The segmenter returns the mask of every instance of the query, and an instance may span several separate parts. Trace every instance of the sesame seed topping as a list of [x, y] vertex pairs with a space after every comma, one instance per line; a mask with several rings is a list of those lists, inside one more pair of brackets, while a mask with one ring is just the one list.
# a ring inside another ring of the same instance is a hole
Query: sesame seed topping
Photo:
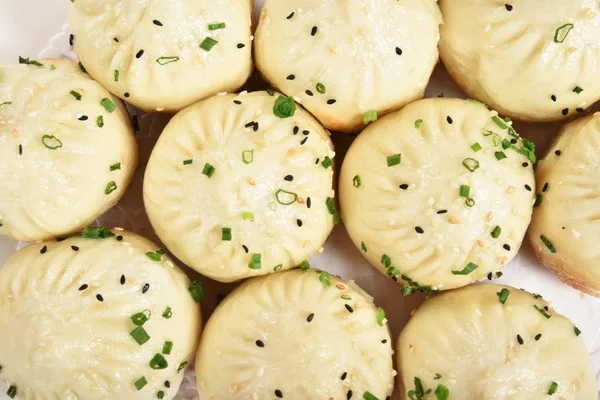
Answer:
[[449, 116], [447, 116], [446, 121], [447, 119], [448, 124], [452, 124], [453, 123], [453, 119]]
[[303, 224], [302, 220], [298, 219], [296, 220], [297, 224], [298, 227], [302, 227], [303, 225]]
[[382, 344], [386, 344], [387, 343], [387, 339], [383, 339], [381, 342]]
[[293, 80], [295, 79], [295, 75], [293, 74], [289, 74], [291, 75], [288, 75], [286, 79], [289, 80]]
[[416, 225], [415, 230], [418, 234], [423, 234], [424, 232], [424, 231], [421, 227], [417, 226]]
[[72, 46], [73, 46], [74, 39], [74, 35], [72, 34], [70, 34], [69, 37], [69, 45]]
[[542, 335], [543, 334], [539, 333], [535, 336], [535, 340], [538, 341], [541, 339]]
[[81, 291], [85, 290], [89, 287], [88, 284], [84, 284], [80, 286], [78, 290]]
[[307, 142], [308, 138], [309, 137], [305, 137], [300, 143], [300, 145], [303, 145]]
[[508, 244], [504, 244], [503, 247], [505, 250], [510, 251], [511, 249], [510, 245]]
[[488, 281], [489, 280], [492, 280], [493, 274], [490, 272], [487, 276]]
[[44, 245], [40, 251], [41, 254], [45, 254], [47, 250], [47, 246], [45, 244], [45, 247]]
[[395, 49], [397, 55], [402, 55], [403, 52], [401, 48], [397, 47]]
[[305, 135], [309, 135], [310, 133], [311, 132], [307, 130], [303, 130], [302, 134]]
[[437, 211], [437, 214], [446, 214], [447, 212], [447, 210], [441, 210]]
[[139, 50], [136, 54], [136, 58], [138, 59], [142, 57], [144, 53], [144, 52], [143, 48], [142, 50]]
[[305, 92], [308, 96], [313, 96], [313, 92], [312, 91], [307, 89]]
[[160, 21], [156, 20], [153, 20], [153, 23], [154, 25], [162, 27], [163, 25]]
[[71, 248], [73, 251], [79, 251], [79, 247], [74, 245], [72, 245]]
[[311, 199], [309, 196], [306, 200], [307, 208], [311, 209], [309, 208], [311, 208], [312, 201], [311, 203]]
[[96, 297], [98, 301], [103, 302], [104, 300], [103, 296], [101, 294], [97, 294]]
[[336, 100], [334, 99], [329, 99], [328, 101], [327, 99], [327, 104], [330, 105], [332, 105], [336, 103]]
[[19, 144], [18, 149], [19, 156], [20, 155], [24, 154], [23, 153], [23, 149], [22, 144]]
[[576, 111], [582, 113], [580, 112], [584, 112], [584, 109], [580, 107], [576, 108]]
[[116, 238], [117, 241], [121, 241], [123, 240], [123, 236], [122, 235], [118, 235]]
[[125, 275], [121, 275], [120, 280], [120, 284], [123, 285], [126, 283], [126, 279]]
[[148, 291], [150, 287], [149, 283], [147, 283], [143, 286], [142, 293], [144, 294]]
[[531, 187], [527, 184], [524, 186], [527, 191], [532, 191]]
[[307, 322], [312, 322], [312, 321], [314, 318], [314, 313], [310, 313], [312, 314], [309, 314], [307, 318]]
[[284, 178], [284, 180], [289, 181], [291, 182], [294, 179], [292, 175], [286, 175]]
[[260, 340], [256, 340], [255, 345], [256, 343], [256, 346], [263, 348], [265, 346], [264, 342], [263, 342]]
[[505, 4], [505, 6], [506, 10], [510, 12], [511, 11], [513, 10], [513, 6], [509, 4]]
[[346, 398], [348, 399], [346, 400], [350, 400], [352, 398], [353, 394], [352, 390], [348, 390]]
[[556, 150], [555, 153], [555, 155], [560, 156], [562, 154], [561, 150]]
[[246, 253], [250, 252], [249, 251], [247, 246], [243, 245], [242, 246], [243, 248]]
[[345, 380], [347, 376], [347, 372], [344, 372], [341, 376], [340, 378], [342, 381]]
[[315, 36], [318, 30], [317, 26], [313, 26], [311, 30], [311, 36]]
[[242, 43], [238, 43], [237, 46], [238, 49], [244, 48], [245, 46], [246, 45]]
[[124, 95], [125, 98], [129, 98], [130, 96], [129, 92], [125, 92]]
[[524, 344], [524, 342], [523, 338], [519, 335], [517, 335], [517, 339], [519, 344], [522, 345]]
[[296, 12], [292, 12], [285, 18], [289, 20], [290, 19], [294, 17], [295, 13]]
[[346, 308], [348, 312], [353, 313], [354, 311], [352, 307], [348, 304], [345, 304], [345, 308]]
[[113, 40], [118, 43], [119, 42], [118, 38], [114, 37]]
[[164, 382], [164, 386], [168, 388], [172, 387], [171, 386], [170, 380], [169, 382], [168, 380]]
[[546, 192], [548, 189], [548, 183], [546, 182], [543, 187], [542, 190], [542, 192]]
[[522, 165], [523, 167], [527, 167], [530, 165], [526, 162], [523, 162]]
[[562, 110], [562, 115], [564, 116], [568, 115], [569, 111], [569, 110], [570, 109], [566, 108]]
[[555, 95], [551, 95], [551, 99], [554, 103], [555, 102], [557, 101], [557, 97]]
[[277, 389], [276, 391], [275, 389], [275, 396], [279, 398], [283, 398], [283, 394], [282, 394], [281, 390]]
[[233, 100], [234, 103], [238, 105], [240, 105], [243, 103], [241, 101], [237, 100]]
[[78, 120], [83, 121], [84, 121], [88, 120], [88, 116], [84, 115], [83, 115], [79, 117]]
[[293, 130], [293, 134], [295, 135], [299, 132], [299, 128], [298, 126], [294, 126]]

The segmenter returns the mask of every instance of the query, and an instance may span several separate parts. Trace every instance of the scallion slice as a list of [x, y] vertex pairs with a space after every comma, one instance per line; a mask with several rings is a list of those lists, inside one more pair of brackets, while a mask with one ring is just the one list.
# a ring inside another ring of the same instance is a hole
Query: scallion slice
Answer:
[[464, 167], [468, 169], [470, 172], [474, 172], [476, 170], [480, 167], [480, 162], [472, 158], [465, 158], [462, 163]]
[[547, 248], [551, 253], [556, 253], [556, 249], [552, 242], [546, 237], [543, 234], [542, 236], [541, 234], [540, 239], [542, 242]]
[[120, 71], [118, 70], [114, 70], [113, 77], [115, 82], [118, 82], [119, 80]]
[[140, 390], [148, 384], [147, 380], [145, 376], [143, 376], [137, 380], [134, 384], [135, 388], [139, 391]]
[[363, 114], [363, 123], [366, 124], [376, 121], [378, 117], [377, 112], [378, 111], [372, 110], [368, 111]]
[[387, 166], [390, 167], [397, 165], [401, 163], [401, 154], [399, 153], [387, 157]]
[[466, 198], [465, 200], [465, 204], [469, 207], [473, 207], [476, 203], [474, 199], [472, 198]]
[[203, 166], [202, 174], [205, 175], [210, 178], [211, 177], [212, 177], [215, 171], [215, 167], [208, 163], [205, 163], [204, 168]]
[[329, 156], [325, 156], [325, 157], [321, 163], [322, 167], [326, 169], [332, 166], [332, 161], [330, 157]]
[[163, 57], [159, 57], [156, 61], [159, 65], [165, 65], [179, 61], [181, 59], [177, 56], [161, 56]]
[[188, 364], [188, 363], [189, 362], [185, 361], [181, 363], [180, 364], [177, 369], [177, 371], [178, 373], [182, 371]]
[[353, 179], [353, 185], [355, 188], [359, 188], [361, 185], [361, 179], [359, 175], [356, 175]]
[[253, 162], [254, 149], [253, 151], [253, 149], [249, 150], [244, 150], [242, 153], [242, 160], [244, 164], [249, 164]]
[[221, 22], [221, 23], [210, 24], [208, 25], [208, 29], [212, 31], [214, 30], [218, 30], [223, 29], [226, 27], [226, 23], [225, 22]]
[[98, 127], [101, 128], [105, 125], [104, 124], [103, 116], [98, 116], [96, 122]]
[[563, 43], [570, 32], [574, 27], [575, 26], [571, 23], [567, 23], [557, 28], [555, 32], [554, 37], [553, 39], [555, 43]]
[[193, 159], [188, 159], [183, 161], [183, 165], [191, 165], [193, 163]]
[[366, 400], [380, 400], [377, 397], [368, 391], [366, 391], [363, 396], [363, 399]]
[[80, 101], [82, 97], [83, 96], [79, 93], [73, 90], [71, 90], [70, 93], [76, 100]]
[[556, 392], [558, 388], [558, 384], [556, 382], [552, 382], [549, 389], [547, 393], [548, 395], [552, 395]]
[[367, 247], [365, 243], [361, 241], [361, 249], [365, 252], [369, 251], [368, 250]]
[[320, 271], [319, 280], [322, 283], [326, 286], [329, 287], [331, 286], [331, 281], [330, 276], [327, 272], [323, 271]]
[[296, 106], [294, 101], [292, 97], [286, 97], [280, 95], [275, 101], [273, 108], [273, 114], [279, 118], [288, 118], [294, 116], [296, 110]]
[[222, 230], [222, 241], [231, 241], [232, 239], [231, 228], [225, 227], [223, 227]]
[[116, 109], [116, 105], [109, 99], [107, 98], [103, 98], [100, 103], [100, 105], [102, 105], [107, 112], [111, 113]]
[[383, 323], [385, 318], [385, 312], [383, 308], [379, 307], [376, 321], [379, 326], [383, 327]]
[[326, 200], [326, 205], [329, 212], [333, 217], [333, 222], [336, 226], [339, 223], [340, 219], [340, 214], [338, 210], [336, 209], [333, 198], [329, 197]]
[[299, 268], [304, 271], [310, 269], [310, 265], [307, 260], [303, 260], [299, 265]]
[[495, 152], [495, 156], [498, 161], [502, 160], [503, 159], [507, 158], [507, 157], [504, 152]]
[[163, 253], [164, 255], [166, 251], [166, 247], [163, 246], [160, 248], [155, 252], [146, 252], [145, 255], [149, 258], [154, 261], [160, 261], [162, 257]]
[[419, 129], [423, 122], [423, 119], [417, 119], [414, 124], [415, 128], [418, 129]]
[[477, 142], [475, 143], [471, 146], [471, 149], [475, 152], [479, 152], [482, 148], [482, 146]]
[[276, 199], [279, 204], [286, 205], [290, 205], [296, 202], [298, 195], [295, 193], [291, 192], [281, 189], [279, 189], [275, 194]]
[[134, 325], [138, 326], [142, 326], [149, 320], [151, 315], [151, 311], [147, 309], [143, 311], [135, 314], [131, 317], [131, 319]]
[[251, 256], [251, 259], [248, 265], [250, 269], [254, 269], [255, 270], [260, 269], [262, 268], [262, 264], [261, 259], [262, 259], [262, 255], [258, 253], [256, 253]]
[[167, 361], [162, 354], [156, 353], [152, 359], [150, 360], [149, 365], [152, 369], [156, 370], [160, 370], [165, 369], [169, 366]]
[[162, 352], [163, 354], [170, 355], [173, 347], [173, 342], [171, 341], [165, 341], [165, 343], [163, 345]]
[[497, 292], [498, 298], [499, 296], [499, 301], [503, 304], [505, 304], [510, 294], [510, 290], [504, 288], [499, 292]]
[[108, 195], [113, 192], [117, 189], [117, 185], [115, 181], [110, 181], [105, 188], [105, 195]]
[[162, 314], [162, 317], [166, 319], [170, 319], [172, 316], [173, 315], [171, 307], [168, 306]]
[[61, 141], [56, 137], [53, 135], [43, 135], [42, 138], [42, 142], [45, 147], [51, 150], [55, 150], [62, 147], [63, 145]]
[[7, 395], [12, 399], [16, 397], [17, 393], [17, 387], [13, 385], [11, 385], [7, 391]]
[[204, 288], [201, 282], [199, 281], [193, 281], [188, 288], [188, 291], [193, 299], [196, 303], [200, 302], [204, 297]]
[[326, 92], [326, 87], [323, 83], [319, 82], [316, 85], [316, 89], [318, 93], [323, 94], [327, 93]]
[[465, 267], [464, 269], [460, 271], [454, 270], [452, 272], [453, 275], [468, 275], [476, 269], [478, 268], [478, 265], [475, 264], [471, 262], [469, 262]]
[[243, 220], [247, 220], [251, 222], [254, 222], [255, 220], [254, 214], [251, 212], [242, 212], [242, 216]]
[[498, 238], [501, 234], [501, 227], [499, 226], [497, 226], [492, 230], [491, 235], [494, 238]]
[[466, 185], [461, 185], [459, 191], [460, 198], [461, 197], [463, 197], [468, 198], [470, 194], [470, 186]]
[[139, 345], [142, 345], [146, 343], [150, 338], [150, 337], [146, 331], [142, 326], [137, 327], [137, 328], [130, 332], [130, 334]]
[[206, 37], [202, 42], [199, 47], [208, 52], [219, 42], [215, 40], [210, 37]]
[[121, 168], [121, 164], [119, 161], [118, 163], [112, 164], [110, 167], [110, 171], [120, 170]]

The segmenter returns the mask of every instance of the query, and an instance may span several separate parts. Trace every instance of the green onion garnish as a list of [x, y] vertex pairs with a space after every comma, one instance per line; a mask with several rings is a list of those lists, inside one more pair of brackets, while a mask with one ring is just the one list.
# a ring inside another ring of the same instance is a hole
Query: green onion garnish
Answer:
[[222, 230], [222, 241], [231, 241], [232, 239], [231, 228], [223, 227]]
[[499, 127], [502, 129], [508, 129], [508, 125], [500, 118], [497, 116], [492, 116], [491, 118], [494, 123]]
[[556, 392], [558, 388], [558, 384], [556, 382], [552, 382], [549, 389], [547, 393], [548, 395], [552, 395]]
[[423, 123], [423, 119], [417, 119], [414, 124], [415, 128], [418, 129], [419, 129], [422, 123]]
[[435, 390], [434, 394], [436, 395], [437, 399], [438, 400], [447, 400], [449, 397], [449, 389], [445, 386], [439, 383]]
[[105, 109], [107, 112], [111, 113], [115, 110], [116, 106], [111, 100], [107, 98], [103, 98], [100, 103]]
[[250, 269], [254, 269], [255, 270], [260, 269], [262, 268], [262, 264], [261, 261], [262, 255], [260, 254], [253, 254], [251, 257], [251, 259], [248, 265]]
[[543, 199], [543, 195], [541, 193], [537, 193], [539, 194], [536, 194], [536, 198], [535, 202], [533, 206], [535, 208], [539, 207], [541, 204]]
[[390, 266], [387, 270], [386, 274], [390, 277], [393, 278], [399, 275], [400, 274], [400, 270], [393, 266]]
[[274, 115], [280, 118], [288, 118], [294, 115], [296, 110], [296, 106], [294, 101], [292, 97], [286, 97], [280, 95], [275, 101], [274, 105], [273, 110]]
[[206, 37], [202, 42], [200, 45], [200, 49], [201, 48], [208, 52], [219, 42], [215, 40], [210, 37]]
[[308, 261], [304, 260], [299, 264], [299, 268], [304, 271], [310, 269], [310, 263], [309, 265]]
[[117, 189], [117, 185], [115, 181], [110, 181], [105, 188], [105, 195], [108, 195], [113, 192]]
[[150, 337], [146, 331], [142, 326], [137, 327], [137, 328], [130, 332], [130, 334], [139, 345], [142, 345], [146, 343], [150, 338]]
[[387, 166], [390, 167], [397, 165], [401, 163], [401, 154], [395, 154], [387, 157]]
[[365, 252], [369, 251], [367, 249], [367, 247], [365, 243], [361, 241], [361, 249]]
[[161, 390], [157, 392], [157, 399], [160, 400], [164, 399], [165, 393], [165, 392]]
[[78, 65], [81, 71], [85, 73], [87, 73], [87, 71], [83, 64], [80, 62], [78, 62]]
[[202, 174], [203, 174], [210, 178], [211, 177], [212, 177], [215, 171], [215, 167], [208, 163], [205, 163], [204, 168], [203, 166]]
[[242, 153], [242, 160], [244, 164], [249, 164], [253, 162], [254, 149], [251, 150], [244, 150]]
[[388, 268], [391, 266], [391, 259], [387, 254], [383, 254], [381, 258], [381, 264]]
[[500, 144], [501, 140], [501, 137], [497, 134], [494, 133], [492, 137], [493, 141], [494, 148], [495, 147], [496, 147]]
[[573, 89], [573, 91], [574, 93], [579, 94], [584, 90], [581, 87], [577, 86]]
[[83, 96], [79, 93], [73, 90], [71, 90], [70, 93], [76, 100], [80, 101], [82, 97]]
[[165, 343], [163, 345], [162, 352], [163, 354], [170, 355], [173, 347], [173, 342], [171, 341], [165, 341]]
[[322, 162], [321, 165], [326, 169], [332, 166], [332, 161], [329, 156], [325, 156], [325, 157]]
[[319, 82], [316, 85], [316, 89], [318, 93], [323, 94], [327, 93], [326, 92], [326, 87], [323, 83]]
[[11, 398], [15, 398], [17, 394], [17, 387], [13, 385], [11, 385], [7, 391], [7, 395]]
[[140, 390], [148, 384], [147, 379], [143, 376], [137, 380], [134, 384], [135, 388], [139, 391]]
[[343, 295], [342, 294], [341, 299], [348, 300], [352, 300], [352, 297], [348, 295]]
[[7, 101], [0, 103], [0, 107], [4, 106], [5, 105], [10, 105], [13, 103], [10, 101]]
[[510, 290], [504, 288], [499, 292], [497, 292], [498, 298], [499, 296], [499, 301], [503, 304], [505, 304], [510, 294]]
[[383, 308], [379, 307], [376, 321], [379, 326], [383, 327], [383, 322], [385, 318], [385, 312]]
[[242, 212], [242, 216], [243, 220], [249, 220], [247, 221], [253, 222], [255, 221], [254, 214], [251, 212]]
[[476, 170], [480, 167], [480, 162], [472, 158], [465, 158], [462, 163], [464, 167], [468, 169], [470, 172], [474, 172]]
[[408, 286], [404, 286], [402, 289], [402, 294], [403, 296], [407, 296], [411, 294], [412, 294], [413, 290], [412, 287]]
[[170, 319], [172, 316], [173, 315], [171, 307], [166, 307], [165, 311], [163, 312], [162, 317], [166, 319]]
[[31, 60], [28, 58], [24, 58], [20, 56], [19, 57], [19, 64], [33, 65], [36, 66], [43, 66], [43, 64], [35, 60]]
[[470, 194], [470, 186], [466, 185], [461, 185], [459, 191], [460, 198], [461, 197], [463, 197], [468, 198]]
[[458, 271], [454, 270], [452, 272], [453, 275], [467, 275], [474, 271], [479, 266], [471, 262], [469, 262], [462, 271]]
[[279, 265], [275, 266], [273, 270], [276, 272], [281, 270], [283, 266], [282, 264], [277, 264]]
[[151, 311], [147, 309], [139, 313], [134, 314], [131, 318], [132, 322], [137, 326], [143, 326], [149, 319], [151, 315]]
[[328, 273], [324, 271], [322, 271], [320, 272], [319, 281], [322, 283], [326, 286], [329, 287], [331, 286], [331, 282], [330, 277]]
[[326, 200], [326, 205], [329, 212], [333, 217], [333, 221], [334, 225], [338, 224], [340, 220], [340, 214], [338, 210], [336, 208], [334, 203], [333, 198], [329, 197]]
[[160, 65], [164, 65], [179, 61], [181, 59], [177, 56], [163, 56], [159, 58], [155, 61]]
[[191, 165], [193, 163], [193, 159], [188, 159], [183, 161], [183, 165]]
[[363, 399], [366, 400], [379, 400], [379, 399], [368, 391], [366, 391], [363, 396]]
[[120, 170], [121, 168], [121, 164], [120, 162], [118, 163], [112, 164], [110, 167], [110, 171]]
[[210, 24], [208, 25], [208, 29], [212, 31], [214, 30], [218, 30], [223, 29], [226, 27], [226, 23], [225, 22], [221, 22], [221, 23]]
[[353, 185], [356, 189], [357, 188], [361, 186], [361, 179], [359, 175], [356, 175], [353, 179]]
[[479, 152], [482, 148], [482, 146], [477, 142], [475, 143], [471, 146], [471, 149], [475, 152]]
[[117, 82], [119, 81], [119, 74], [120, 74], [119, 70], [114, 70], [113, 77], [114, 77], [114, 81]]
[[414, 381], [415, 389], [413, 390], [408, 391], [407, 394], [411, 400], [418, 399], [420, 400], [424, 398], [425, 394], [425, 392], [421, 381], [418, 377], [414, 377]]
[[193, 281], [188, 288], [188, 291], [193, 299], [196, 303], [200, 302], [204, 297], [204, 289], [202, 283], [199, 281]]
[[547, 248], [551, 253], [556, 253], [556, 249], [551, 241], [543, 235], [542, 236], [541, 234], [540, 239]]
[[275, 194], [276, 199], [279, 204], [286, 205], [290, 205], [296, 202], [298, 195], [295, 193], [283, 190], [284, 189], [279, 189]]
[[[97, 227], [91, 226], [87, 226], [81, 233], [81, 238], [96, 239], [104, 239], [115, 236], [113, 232], [108, 228], [99, 226]], [[80, 235], [75, 235], [78, 236]]]
[[185, 361], [183, 362], [178, 366], [177, 371], [178, 373], [185, 368], [188, 364], [188, 363], [189, 362]]
[[169, 366], [167, 361], [162, 354], [156, 353], [152, 359], [150, 360], [149, 365], [152, 369], [159, 370], [165, 369]]
[[51, 150], [55, 150], [63, 146], [62, 142], [56, 137], [53, 135], [43, 135], [42, 138], [42, 142], [45, 147]]
[[556, 29], [554, 36], [554, 42], [557, 43], [563, 43], [570, 32], [574, 27], [573, 23], [568, 23], [563, 25]]
[[369, 110], [371, 111], [368, 111], [363, 114], [363, 120], [364, 124], [368, 124], [368, 123], [376, 121], [378, 116], [377, 113], [377, 111], [373, 110]]
[[546, 318], [548, 319], [551, 318], [551, 315], [543, 308], [536, 305], [534, 305], [534, 308], [539, 312]]
[[155, 252], [146, 252], [145, 255], [149, 258], [154, 261], [160, 261], [162, 257], [163, 253], [164, 255], [166, 251], [166, 247], [164, 246], [163, 246], [160, 248]]
[[434, 380], [438, 380], [441, 379], [442, 376], [438, 373], [436, 373], [435, 377], [434, 375]]
[[503, 159], [507, 158], [507, 157], [504, 152], [495, 152], [495, 156], [498, 161], [502, 160]]
[[466, 198], [465, 200], [465, 204], [469, 207], [473, 207], [476, 203], [474, 199], [472, 198]]
[[581, 334], [581, 330], [576, 326], [574, 326], [574, 332], [576, 336], [579, 336]]
[[103, 116], [98, 116], [96, 122], [98, 127], [101, 128], [105, 125], [104, 124]]
[[494, 238], [498, 238], [501, 234], [501, 227], [499, 226], [497, 226], [492, 230], [491, 235]]
[[506, 150], [507, 149], [511, 147], [511, 143], [506, 139], [503, 139], [501, 143], [502, 143], [502, 148]]

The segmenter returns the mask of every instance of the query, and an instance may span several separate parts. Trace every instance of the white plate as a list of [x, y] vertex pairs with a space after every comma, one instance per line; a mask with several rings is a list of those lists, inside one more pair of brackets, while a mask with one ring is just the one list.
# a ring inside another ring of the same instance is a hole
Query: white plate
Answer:
[[[53, 57], [76, 58], [68, 44], [69, 28], [66, 24], [66, 13], [67, 1], [27, 0], [0, 0], [0, 62], [16, 62], [18, 55], [42, 58]], [[538, 263], [527, 242], [516, 258], [503, 269], [504, 277], [494, 282], [506, 284], [538, 293], [551, 302], [557, 311], [569, 317], [583, 331], [582, 336], [595, 363], [597, 379], [600, 383], [600, 300], [584, 294], [565, 285]], [[347, 279], [353, 279], [375, 298], [377, 305], [384, 307], [395, 339], [408, 319], [410, 312], [423, 301], [424, 296], [418, 295], [403, 297], [400, 292], [400, 286], [371, 267], [351, 242], [343, 226], [337, 226], [325, 244], [323, 253], [317, 255], [310, 260], [312, 265]], [[158, 136], [170, 118], [166, 116], [137, 113], [141, 129], [138, 135], [140, 150], [140, 166], [126, 195], [120, 203], [99, 219], [100, 224], [107, 226], [119, 226], [133, 231], [159, 242], [152, 229], [143, 208], [141, 191], [143, 173], [151, 150]], [[528, 124], [514, 123], [518, 132], [536, 143], [539, 157], [543, 154], [551, 139], [559, 129], [559, 124]], [[466, 97], [449, 77], [442, 66], [438, 66], [427, 89], [426, 97], [434, 97], [443, 93], [445, 97]], [[232, 289], [233, 284], [223, 284], [202, 278], [206, 288], [206, 298], [203, 303], [204, 317], [208, 317], [215, 306], [219, 297]], [[188, 370], [177, 399], [198, 399], [194, 370]], [[17, 250], [27, 244], [12, 241], [5, 237], [0, 237], [0, 266]], [[336, 148], [338, 168], [353, 137], [334, 133], [333, 138]], [[7, 400], [6, 387], [0, 383], [0, 400]], [[259, 12], [264, 0], [256, 0], [255, 17]], [[248, 86], [252, 88], [259, 88], [257, 79], [252, 78]], [[193, 271], [187, 270], [192, 277], [199, 277]], [[393, 400], [401, 399], [396, 390]], [[596, 105], [595, 110], [600, 109], [600, 105]]]

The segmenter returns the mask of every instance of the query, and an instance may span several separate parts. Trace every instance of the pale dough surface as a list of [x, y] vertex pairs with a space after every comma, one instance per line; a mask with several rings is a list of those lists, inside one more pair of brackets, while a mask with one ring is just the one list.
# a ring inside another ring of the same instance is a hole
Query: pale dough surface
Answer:
[[224, 400], [270, 400], [280, 398], [296, 400], [339, 399], [363, 399], [366, 391], [383, 400], [392, 393], [395, 374], [392, 364], [392, 352], [389, 328], [383, 317], [378, 324], [378, 311], [371, 297], [351, 281], [347, 282], [312, 269], [304, 271], [297, 269], [248, 280], [233, 291], [217, 308], [208, 322], [197, 353], [196, 364], [197, 381], [201, 399]]
[[[255, 55], [257, 67], [267, 81], [285, 93], [296, 98], [329, 129], [351, 132], [358, 132], [364, 127], [363, 114], [372, 110], [381, 115], [423, 97], [424, 91], [438, 58], [439, 25], [442, 21], [436, 0], [267, 0], [262, 12], [256, 35]], [[324, 94], [316, 88], [319, 83], [323, 84]]]
[[[95, 0], [78, 0], [71, 3], [69, 9], [69, 20], [74, 36], [74, 44], [77, 55], [91, 75], [99, 82], [117, 96], [143, 110], [173, 112], [197, 101], [222, 91], [234, 91], [244, 84], [252, 71], [251, 48], [251, 0], [182, 0], [166, 1], [156, 0], [109, 0], [100, 2]], [[117, 80], [114, 71], [119, 71]]]
[[[144, 253], [157, 251], [158, 247], [143, 237], [125, 231], [113, 230], [115, 236], [104, 239], [71, 238], [60, 242], [44, 242], [31, 245], [17, 252], [0, 271], [0, 364], [2, 368], [0, 379], [8, 385], [16, 386], [19, 398], [27, 400], [76, 399], [156, 399], [160, 390], [167, 400], [175, 397], [185, 371], [177, 371], [182, 362], [190, 362], [195, 350], [201, 327], [201, 310], [188, 292], [189, 280], [165, 255], [160, 261], [153, 261]], [[144, 311], [150, 318], [142, 327], [151, 338], [141, 346], [130, 334], [136, 327], [130, 317]], [[171, 353], [163, 355], [169, 365], [164, 369], [152, 369], [149, 361], [157, 354], [162, 354], [165, 341], [173, 342]], [[134, 383], [143, 376], [148, 384], [137, 391]], [[171, 308], [171, 318], [162, 317], [167, 307]], [[164, 385], [169, 380], [170, 389]]]
[[[529, 235], [533, 248], [541, 262], [555, 273], [566, 283], [593, 296], [600, 297], [600, 250], [598, 243], [600, 236], [600, 225], [598, 216], [600, 215], [600, 112], [570, 123], [563, 127], [544, 160], [540, 162], [536, 170], [537, 192], [541, 198], [539, 206], [535, 208], [532, 223], [529, 229]], [[552, 244], [549, 248], [541, 239], [541, 235]]]
[[[305, 111], [298, 107], [293, 117], [281, 118], [274, 115], [274, 104], [281, 95], [262, 92], [216, 96], [187, 108], [175, 116], [165, 128], [150, 157], [144, 180], [144, 203], [152, 225], [163, 242], [179, 259], [204, 275], [220, 281], [228, 282], [293, 267], [308, 259], [321, 248], [332, 229], [334, 217], [327, 205], [327, 198], [333, 199], [333, 145], [327, 132]], [[254, 255], [260, 255], [260, 266], [248, 267]], [[223, 229], [230, 229], [231, 239], [225, 241]], [[215, 168], [211, 176], [203, 173], [207, 167]]]
[[526, 121], [556, 121], [572, 116], [584, 110], [600, 99], [600, 3], [596, 0], [514, 0], [509, 2], [497, 1], [462, 0], [440, 0], [440, 7], [445, 21], [441, 28], [440, 55], [450, 74], [469, 96], [484, 102], [504, 115]]
[[[428, 400], [436, 398], [434, 392], [441, 384], [449, 390], [449, 399], [490, 400], [540, 400], [551, 399], [574, 400], [591, 400], [597, 397], [596, 382], [592, 362], [578, 330], [569, 319], [555, 313], [541, 297], [512, 287], [496, 285], [473, 285], [466, 288], [448, 292], [430, 298], [418, 309], [400, 335], [396, 353], [402, 399], [409, 399], [407, 392], [415, 389], [415, 378], [419, 379], [425, 391], [431, 389], [432, 393], [422, 398]], [[500, 301], [502, 290], [510, 291], [503, 305]], [[548, 395], [553, 382], [557, 384], [554, 394]]]
[[[125, 193], [138, 163], [137, 146], [129, 115], [121, 102], [79, 69], [78, 65], [69, 60], [38, 60], [44, 66], [26, 65], [0, 65], [0, 183], [0, 232], [17, 240], [31, 241], [48, 239], [82, 229], [114, 205]], [[103, 99], [109, 108], [102, 106]]]
[[[455, 99], [428, 99], [410, 104], [400, 111], [389, 115], [371, 125], [353, 142], [343, 162], [339, 186], [342, 218], [352, 240], [370, 262], [383, 273], [416, 289], [420, 287], [443, 290], [464, 286], [498, 271], [517, 254], [531, 218], [534, 195], [534, 177], [530, 159], [517, 151], [524, 149], [523, 141], [510, 135], [509, 125], [480, 103]], [[472, 271], [461, 274], [471, 263], [477, 266]], [[461, 196], [461, 186], [468, 187], [468, 196]], [[492, 233], [497, 226], [501, 231], [495, 239]], [[472, 163], [471, 170], [464, 166]]]

